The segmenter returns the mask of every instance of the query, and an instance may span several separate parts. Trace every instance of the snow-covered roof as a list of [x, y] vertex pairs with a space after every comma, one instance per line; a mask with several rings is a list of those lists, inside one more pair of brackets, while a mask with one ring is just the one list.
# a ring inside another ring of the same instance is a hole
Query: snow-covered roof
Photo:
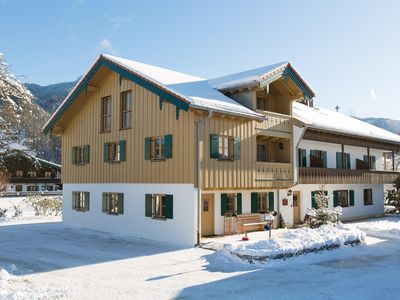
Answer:
[[400, 144], [400, 136], [383, 129], [349, 116], [337, 112], [322, 108], [315, 107], [313, 108], [297, 102], [293, 102], [293, 117], [303, 123], [309, 128], [328, 131], [330, 132], [362, 137], [372, 139]]
[[211, 86], [219, 90], [224, 90], [235, 87], [246, 86], [256, 84], [277, 74], [289, 68], [294, 72], [299, 80], [303, 83], [310, 93], [310, 95], [315, 96], [315, 92], [304, 78], [296, 68], [288, 61], [278, 63], [258, 68], [241, 72], [228, 75], [221, 77], [210, 79], [209, 82]]
[[212, 110], [219, 112], [244, 116], [251, 117], [262, 118], [262, 115], [255, 112], [242, 105], [218, 91], [210, 85], [209, 81], [203, 78], [194, 76], [139, 62], [110, 55], [103, 54], [104, 57], [128, 69], [165, 88], [175, 94], [185, 99], [189, 102], [189, 106], [194, 108]]

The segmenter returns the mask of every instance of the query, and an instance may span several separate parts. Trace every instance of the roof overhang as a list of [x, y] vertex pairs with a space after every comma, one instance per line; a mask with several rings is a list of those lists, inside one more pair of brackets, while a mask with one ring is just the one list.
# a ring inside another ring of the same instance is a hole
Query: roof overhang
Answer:
[[42, 130], [45, 133], [51, 132], [54, 127], [55, 127], [82, 92], [87, 91], [90, 82], [100, 69], [104, 67], [119, 74], [121, 83], [123, 77], [124, 78], [128, 79], [159, 96], [162, 99], [174, 104], [177, 108], [185, 111], [189, 111], [189, 101], [183, 97], [175, 93], [159, 83], [148, 78], [124, 66], [113, 61], [102, 55], [100, 56], [88, 71], [76, 85], [44, 126]]

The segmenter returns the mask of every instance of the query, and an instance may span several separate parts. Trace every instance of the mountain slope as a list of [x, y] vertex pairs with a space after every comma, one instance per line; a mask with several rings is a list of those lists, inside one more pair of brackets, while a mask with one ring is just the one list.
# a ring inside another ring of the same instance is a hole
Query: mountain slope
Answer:
[[42, 108], [46, 111], [51, 114], [56, 110], [75, 85], [80, 78], [72, 82], [66, 82], [54, 84], [46, 86], [42, 86], [37, 84], [32, 83], [28, 84], [25, 84], [26, 86], [36, 98], [35, 98], [34, 102], [38, 104]]
[[370, 124], [384, 129], [394, 133], [396, 134], [400, 134], [400, 120], [394, 120], [386, 118], [376, 118], [371, 117], [367, 118], [358, 118], [361, 120]]

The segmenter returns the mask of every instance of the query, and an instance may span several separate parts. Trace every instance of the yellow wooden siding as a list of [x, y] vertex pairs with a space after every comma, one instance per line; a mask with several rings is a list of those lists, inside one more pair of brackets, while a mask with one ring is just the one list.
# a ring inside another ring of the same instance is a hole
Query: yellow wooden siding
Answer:
[[[128, 80], [123, 80], [120, 87], [119, 82], [119, 76], [115, 73], [108, 71], [108, 75], [98, 83], [100, 87], [99, 91], [91, 93], [85, 96], [84, 93], [78, 98], [79, 108], [70, 120], [63, 133], [62, 139], [63, 145], [62, 153], [63, 177], [63, 183], [104, 183], [108, 182], [131, 183], [194, 183], [194, 134], [195, 130], [194, 126], [193, 113], [181, 111], [178, 122], [176, 118], [175, 106], [165, 101], [161, 112], [159, 108], [159, 97], [145, 89]], [[144, 141], [145, 137], [166, 135], [173, 134], [173, 158], [165, 161], [157, 162], [146, 161], [144, 153]], [[105, 142], [112, 142], [126, 139], [126, 161], [118, 163], [105, 163], [103, 156], [103, 146]], [[120, 130], [120, 93], [132, 89], [133, 114], [132, 129]], [[100, 133], [101, 105], [101, 97], [112, 96], [112, 129], [110, 133]], [[71, 151], [73, 146], [90, 144], [90, 163], [86, 165], [72, 165]]]
[[[194, 110], [188, 112], [180, 111], [179, 120], [176, 120], [176, 106], [164, 101], [162, 110], [159, 109], [159, 97], [151, 92], [132, 82], [124, 79], [120, 87], [118, 74], [104, 70], [95, 83], [100, 88], [96, 91], [87, 94], [83, 93], [78, 97], [76, 104], [61, 123], [65, 128], [62, 134], [62, 173], [63, 183], [191, 183], [197, 186], [197, 128], [196, 122], [207, 115]], [[289, 186], [292, 181], [256, 181], [258, 172], [256, 158], [256, 144], [257, 128], [262, 124], [253, 120], [217, 115], [205, 121], [201, 139], [202, 159], [202, 189], [234, 189], [273, 188]], [[240, 160], [232, 161], [222, 161], [210, 158], [210, 134], [228, 135], [241, 138], [241, 153]], [[145, 137], [160, 136], [168, 134], [173, 134], [173, 158], [158, 162], [145, 161], [144, 144]], [[120, 130], [120, 93], [128, 90], [132, 90], [133, 111], [132, 129]], [[118, 163], [109, 163], [103, 161], [104, 142], [116, 142], [120, 140], [126, 140], [126, 161]], [[101, 98], [110, 95], [112, 99], [112, 130], [108, 133], [101, 133]], [[72, 165], [71, 154], [72, 146], [90, 145], [90, 163], [86, 165]], [[281, 171], [277, 170], [269, 174], [268, 178], [279, 179]]]

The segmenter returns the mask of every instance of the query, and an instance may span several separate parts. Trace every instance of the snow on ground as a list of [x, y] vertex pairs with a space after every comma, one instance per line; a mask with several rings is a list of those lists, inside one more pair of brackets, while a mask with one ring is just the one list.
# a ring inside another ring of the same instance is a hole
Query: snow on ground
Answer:
[[268, 258], [278, 258], [294, 256], [314, 251], [329, 249], [342, 246], [348, 244], [364, 242], [365, 238], [365, 233], [357, 228], [348, 228], [342, 225], [332, 226], [334, 225], [325, 225], [315, 229], [311, 229], [306, 227], [297, 229], [287, 230], [276, 236], [274, 236], [267, 240], [265, 236], [260, 240], [251, 238], [250, 242], [232, 243], [225, 243], [222, 251], [227, 251], [237, 256], [264, 260]]
[[[385, 221], [387, 227], [400, 227], [400, 218], [383, 218], [354, 223], [348, 226], [368, 228], [375, 237], [367, 236], [364, 244], [356, 246], [344, 246], [337, 249], [304, 255], [283, 260], [271, 260], [264, 264], [249, 264], [238, 258], [219, 251], [214, 251], [198, 248], [181, 249], [173, 245], [73, 228], [65, 226], [58, 222], [37, 224], [0, 223], [0, 268], [7, 272], [1, 271], [1, 299], [177, 299], [295, 299], [393, 299], [400, 291], [398, 283], [400, 279], [398, 254], [400, 250], [400, 238], [380, 237], [379, 221]], [[273, 232], [273, 236], [285, 234], [285, 231]]]
[[389, 215], [384, 218], [379, 219], [375, 221], [368, 220], [368, 221], [349, 224], [349, 226], [356, 227], [371, 236], [382, 237], [380, 238], [400, 239], [400, 217], [397, 215]]

